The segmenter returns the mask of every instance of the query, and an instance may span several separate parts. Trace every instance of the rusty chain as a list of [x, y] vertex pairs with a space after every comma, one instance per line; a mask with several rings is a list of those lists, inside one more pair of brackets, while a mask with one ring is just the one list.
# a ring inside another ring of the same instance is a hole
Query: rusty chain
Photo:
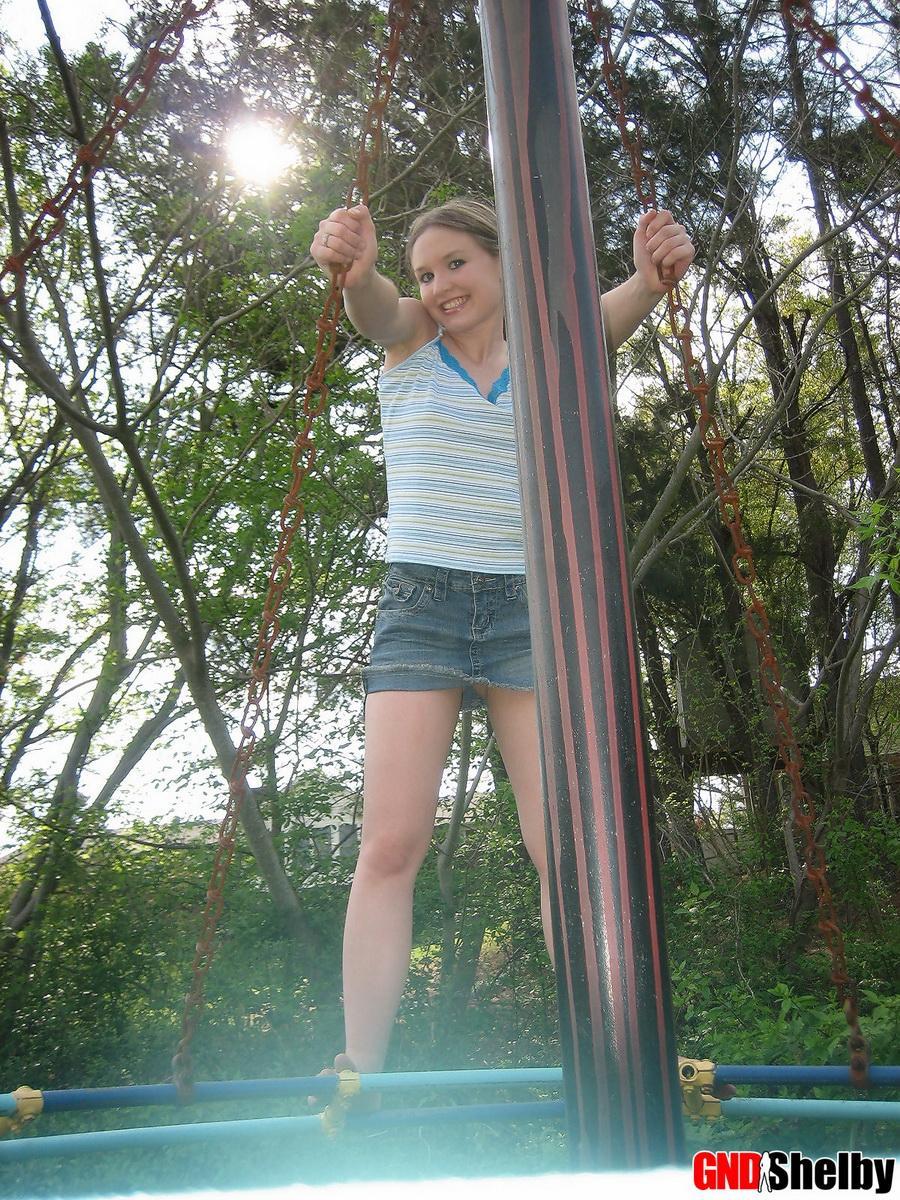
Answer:
[[[177, 16], [159, 31], [141, 55], [122, 87], [110, 103], [104, 123], [91, 140], [80, 146], [66, 181], [56, 194], [46, 201], [29, 229], [22, 249], [6, 258], [0, 271], [0, 306], [5, 306], [17, 296], [23, 286], [29, 261], [36, 252], [62, 233], [71, 206], [103, 163], [117, 136], [133, 114], [146, 103], [159, 67], [175, 61], [183, 45], [187, 26], [212, 8], [217, 0], [185, 0]], [[7, 291], [3, 286], [9, 277], [13, 282]]]
[[825, 68], [841, 81], [852, 96], [878, 137], [890, 147], [895, 155], [900, 156], [900, 119], [877, 100], [869, 84], [838, 44], [837, 39], [816, 21], [811, 0], [782, 0], [782, 18], [797, 30], [808, 33], [817, 44], [816, 56]]
[[[317, 456], [310, 435], [314, 421], [325, 409], [328, 397], [325, 375], [333, 354], [342, 307], [342, 285], [345, 272], [336, 271], [319, 320], [314, 358], [307, 380], [303, 407], [305, 423], [295, 440], [291, 462], [292, 481], [279, 515], [280, 530], [250, 673], [247, 699], [239, 727], [241, 734], [229, 783], [229, 800], [219, 830], [218, 844], [192, 967], [192, 985], [186, 997], [179, 1045], [173, 1060], [173, 1074], [183, 1098], [189, 1094], [192, 1081], [190, 1045], [202, 1011], [205, 983], [214, 955], [214, 936], [224, 903], [224, 889], [235, 848], [237, 825], [246, 789], [246, 781], [257, 740], [255, 731], [268, 689], [268, 669], [280, 626], [278, 612], [291, 575], [290, 549], [305, 511], [299, 492]], [[175, 61], [183, 46], [188, 24], [210, 11], [217, 0], [185, 0], [177, 16], [157, 33], [110, 104], [105, 122], [91, 140], [80, 147], [65, 183], [45, 204], [29, 229], [24, 246], [6, 259], [0, 271], [0, 306], [10, 303], [21, 291], [31, 256], [62, 233], [71, 206], [103, 163], [119, 132], [146, 102], [159, 67]], [[366, 114], [354, 181], [350, 186], [345, 203], [349, 207], [357, 195], [362, 204], [369, 201], [369, 168], [379, 159], [382, 143], [382, 120], [393, 85], [403, 31], [410, 14], [411, 0], [391, 0], [388, 12], [388, 40], [379, 57], [374, 95]], [[11, 288], [4, 290], [6, 279], [12, 278]]]
[[[709, 386], [703, 366], [694, 355], [690, 319], [680, 287], [674, 282], [668, 294], [668, 314], [673, 336], [679, 341], [686, 387], [697, 403], [702, 440], [714, 481], [720, 515], [731, 536], [733, 575], [747, 597], [745, 621], [760, 653], [760, 682], [775, 723], [778, 753], [790, 783], [793, 821], [803, 841], [807, 876], [815, 890], [819, 909], [818, 927], [831, 958], [831, 978], [849, 1028], [850, 1073], [855, 1086], [868, 1086], [869, 1050], [860, 1028], [857, 1002], [847, 968], [844, 944], [828, 879], [825, 854], [815, 834], [816, 814], [814, 801], [803, 782], [803, 756], [792, 725], [766, 610], [756, 586], [758, 581], [752, 548], [745, 535], [739, 495], [724, 458], [727, 442], [709, 405]], [[646, 162], [639, 124], [628, 115], [628, 78], [613, 56], [611, 14], [597, 0], [587, 0], [589, 22], [603, 54], [603, 75], [615, 109], [615, 117], [643, 211], [656, 208], [656, 189], [652, 169]]]
[[[292, 571], [290, 550], [306, 509], [299, 492], [317, 457], [310, 435], [312, 426], [327, 404], [328, 389], [324, 379], [333, 354], [342, 307], [342, 285], [346, 271], [335, 271], [317, 326], [315, 358], [307, 378], [304, 404], [305, 424], [295, 439], [291, 463], [292, 481], [280, 511], [280, 534], [272, 565], [256, 647], [251, 666], [247, 700], [240, 724], [241, 737], [229, 783], [229, 800], [220, 826], [218, 845], [210, 880], [201, 931], [192, 965], [192, 985], [185, 999], [180, 1042], [173, 1058], [173, 1075], [182, 1099], [189, 1099], [193, 1076], [190, 1046], [202, 1012], [206, 978], [213, 960], [215, 931], [224, 905], [224, 887], [234, 853], [238, 822], [247, 787], [247, 776], [257, 741], [255, 730], [268, 689], [268, 668], [280, 627], [279, 608]], [[403, 32], [410, 15], [412, 0], [391, 0], [388, 12], [388, 39], [379, 56], [374, 95], [366, 114], [354, 182], [349, 188], [345, 202], [349, 208], [356, 197], [367, 204], [369, 195], [369, 170], [379, 155], [382, 142], [382, 120], [393, 85]]]

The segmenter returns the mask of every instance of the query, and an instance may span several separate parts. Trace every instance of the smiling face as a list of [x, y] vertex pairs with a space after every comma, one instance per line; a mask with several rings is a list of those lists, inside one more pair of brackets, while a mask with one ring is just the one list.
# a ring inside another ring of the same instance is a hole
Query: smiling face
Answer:
[[422, 303], [436, 324], [456, 333], [468, 332], [483, 322], [496, 319], [502, 311], [502, 290], [499, 258], [492, 254], [467, 233], [438, 225], [425, 229], [416, 240], [411, 253], [413, 272], [419, 287]]

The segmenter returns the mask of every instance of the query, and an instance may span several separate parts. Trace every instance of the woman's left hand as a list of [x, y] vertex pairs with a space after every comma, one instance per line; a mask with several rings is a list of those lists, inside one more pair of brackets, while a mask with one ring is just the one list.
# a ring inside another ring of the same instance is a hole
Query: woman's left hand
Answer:
[[[633, 242], [635, 269], [645, 286], [652, 292], [662, 295], [669, 291], [673, 284], [681, 280], [695, 257], [695, 249], [684, 227], [676, 222], [668, 210], [655, 211], [651, 210], [642, 215], [638, 223]], [[667, 278], [664, 283], [661, 274]]]

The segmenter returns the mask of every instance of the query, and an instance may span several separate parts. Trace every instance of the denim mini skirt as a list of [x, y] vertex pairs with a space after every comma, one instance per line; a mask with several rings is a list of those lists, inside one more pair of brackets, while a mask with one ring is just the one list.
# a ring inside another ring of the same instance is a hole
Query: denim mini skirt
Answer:
[[534, 688], [526, 586], [524, 575], [483, 573], [401, 562], [390, 563], [378, 605], [370, 664], [363, 672], [366, 693], [390, 690], [419, 691], [462, 687], [462, 710], [473, 709], [483, 702], [471, 685], [484, 684], [524, 691]]

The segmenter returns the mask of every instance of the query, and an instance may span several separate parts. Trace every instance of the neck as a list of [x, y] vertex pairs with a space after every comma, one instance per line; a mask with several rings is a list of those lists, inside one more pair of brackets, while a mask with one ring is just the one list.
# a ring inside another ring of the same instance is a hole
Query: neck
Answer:
[[455, 335], [445, 330], [442, 335], [442, 339], [451, 353], [476, 365], [486, 364], [494, 360], [506, 358], [507, 348], [503, 333], [503, 320], [501, 315], [495, 323], [480, 325], [475, 329], [459, 335]]

